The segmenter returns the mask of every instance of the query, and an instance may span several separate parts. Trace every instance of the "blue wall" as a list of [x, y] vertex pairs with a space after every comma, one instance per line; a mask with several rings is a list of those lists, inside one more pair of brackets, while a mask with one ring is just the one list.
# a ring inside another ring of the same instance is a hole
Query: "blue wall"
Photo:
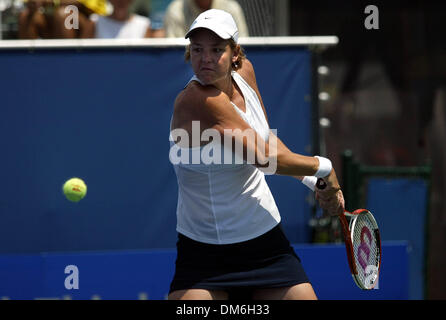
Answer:
[[[173, 274], [176, 254], [174, 249], [159, 250], [83, 253], [45, 253], [29, 255], [0, 255], [0, 298], [19, 299], [53, 298], [62, 299], [129, 299], [134, 300], [143, 298], [161, 300], [166, 297]], [[294, 245], [319, 299], [408, 299], [408, 261], [407, 244], [403, 242], [388, 242], [383, 244], [382, 257], [384, 262], [381, 270], [378, 288], [373, 290], [360, 290], [354, 283], [349, 270], [344, 245]], [[78, 289], [65, 287], [66, 279], [75, 276], [72, 271], [65, 272], [66, 266], [77, 266]]]
[[[410, 278], [409, 289], [409, 299], [422, 299], [425, 297], [426, 253], [426, 230], [428, 198], [428, 182], [421, 178], [401, 178], [395, 177], [391, 179], [377, 177], [368, 179], [367, 186], [367, 207], [374, 215], [379, 225], [382, 240], [404, 240], [408, 242], [409, 258], [409, 274]], [[389, 263], [383, 259], [383, 264]]]
[[[152, 248], [173, 248], [176, 242], [175, 217], [177, 190], [175, 174], [168, 160], [169, 143], [168, 139], [170, 118], [175, 97], [191, 76], [190, 67], [183, 61], [183, 48], [164, 48], [116, 49], [74, 49], [19, 51], [0, 51], [0, 113], [0, 253], [30, 253], [60, 251], [145, 249]], [[294, 151], [306, 154], [311, 151], [310, 54], [307, 49], [298, 47], [261, 47], [246, 47], [247, 55], [256, 68], [257, 79], [268, 113], [271, 127], [278, 130], [279, 137]], [[309, 191], [290, 177], [267, 177], [283, 218], [284, 228], [293, 243], [309, 242], [310, 237], [307, 223], [311, 206], [304, 200]], [[61, 190], [64, 181], [75, 176], [84, 179], [88, 187], [87, 197], [78, 203], [70, 203], [64, 197]]]

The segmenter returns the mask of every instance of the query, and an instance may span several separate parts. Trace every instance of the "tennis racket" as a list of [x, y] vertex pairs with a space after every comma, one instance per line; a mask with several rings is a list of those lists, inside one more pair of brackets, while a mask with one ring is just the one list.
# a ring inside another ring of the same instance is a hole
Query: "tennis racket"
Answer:
[[[349, 265], [352, 276], [357, 286], [362, 289], [369, 290], [374, 288], [378, 282], [381, 263], [381, 243], [379, 229], [373, 214], [369, 211], [365, 209], [357, 209], [351, 213], [346, 211], [339, 216], [342, 227]], [[350, 221], [347, 225], [347, 217], [350, 217]]]
[[[348, 262], [352, 276], [356, 285], [361, 289], [370, 290], [377, 286], [381, 264], [381, 242], [379, 229], [375, 219], [372, 213], [365, 209], [358, 209], [352, 212], [345, 211], [338, 216], [341, 224], [346, 248]], [[316, 187], [323, 190], [326, 186], [325, 182], [319, 178], [316, 182]]]

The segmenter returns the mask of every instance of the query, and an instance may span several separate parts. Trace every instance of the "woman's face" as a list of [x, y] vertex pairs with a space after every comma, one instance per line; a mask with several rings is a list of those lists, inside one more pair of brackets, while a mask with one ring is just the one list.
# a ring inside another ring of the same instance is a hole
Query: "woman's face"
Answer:
[[204, 28], [202, 29], [197, 29], [190, 38], [191, 43], [190, 48], [190, 59], [193, 71], [198, 78], [206, 85], [213, 84], [230, 76], [232, 68], [232, 63], [236, 61], [237, 57], [233, 52], [229, 44], [228, 40], [224, 40], [219, 37], [213, 32]]

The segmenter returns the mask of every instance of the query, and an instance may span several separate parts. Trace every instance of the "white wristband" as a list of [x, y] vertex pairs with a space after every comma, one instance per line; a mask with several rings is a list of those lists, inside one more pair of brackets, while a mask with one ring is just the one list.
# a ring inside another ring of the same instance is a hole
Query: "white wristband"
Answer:
[[326, 177], [331, 173], [332, 169], [332, 164], [330, 160], [326, 158], [318, 156], [314, 156], [319, 159], [319, 167], [316, 173], [315, 172], [315, 177], [321, 178], [325, 178]]
[[302, 183], [312, 190], [314, 193], [315, 189], [315, 188], [318, 178], [314, 176], [305, 176], [302, 181]]

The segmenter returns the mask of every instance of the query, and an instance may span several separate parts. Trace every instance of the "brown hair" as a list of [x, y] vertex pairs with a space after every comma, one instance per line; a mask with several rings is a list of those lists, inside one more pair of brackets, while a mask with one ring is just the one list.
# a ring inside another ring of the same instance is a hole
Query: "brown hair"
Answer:
[[[243, 61], [246, 57], [246, 55], [243, 48], [239, 45], [232, 39], [228, 39], [229, 45], [232, 50], [232, 51], [239, 50], [238, 57], [236, 62], [232, 63], [232, 67], [235, 71], [241, 68], [243, 63]], [[186, 62], [189, 62], [190, 58], [190, 44], [186, 46], [185, 51], [184, 57]]]

